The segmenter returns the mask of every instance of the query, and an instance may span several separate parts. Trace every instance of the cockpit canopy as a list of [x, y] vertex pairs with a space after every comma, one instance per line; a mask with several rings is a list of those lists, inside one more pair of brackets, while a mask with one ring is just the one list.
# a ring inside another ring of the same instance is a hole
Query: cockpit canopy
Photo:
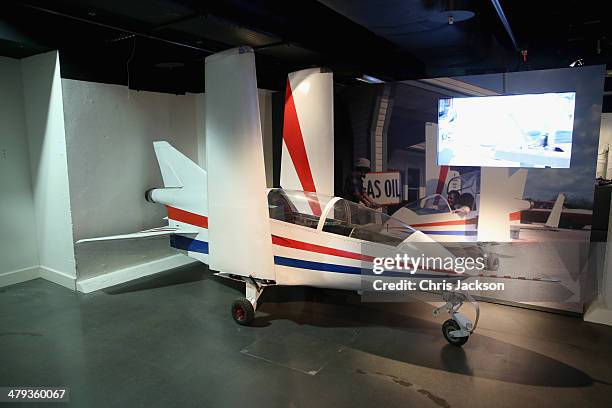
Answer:
[[448, 213], [452, 212], [449, 204], [446, 198], [439, 194], [434, 194], [408, 204], [404, 207], [420, 215], [439, 214], [444, 213]]
[[397, 246], [416, 231], [413, 228], [386, 214], [344, 199], [331, 197], [323, 194], [281, 189], [269, 190], [268, 201], [270, 218], [281, 221], [314, 229], [318, 229], [321, 217], [326, 217], [322, 227], [322, 231], [357, 239], [393, 246]]
[[440, 194], [434, 194], [408, 204], [404, 207], [419, 215], [425, 215], [451, 213], [457, 208], [466, 207], [471, 211], [476, 210], [476, 205], [474, 197], [470, 192], [464, 192], [459, 195], [459, 197], [453, 209], [451, 207], [447, 199]]

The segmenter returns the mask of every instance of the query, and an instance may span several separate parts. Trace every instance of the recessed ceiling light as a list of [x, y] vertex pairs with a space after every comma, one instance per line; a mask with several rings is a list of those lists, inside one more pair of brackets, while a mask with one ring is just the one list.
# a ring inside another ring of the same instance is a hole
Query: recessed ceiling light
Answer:
[[446, 23], [450, 25], [468, 20], [474, 17], [475, 13], [471, 11], [467, 10], [444, 10], [446, 11], [435, 12], [430, 15], [429, 18], [430, 21], [440, 23]]
[[384, 81], [375, 77], [368, 75], [365, 74], [360, 77], [355, 78], [356, 80], [367, 83], [373, 84], [377, 84], [384, 83]]
[[584, 65], [584, 62], [582, 58], [576, 60], [569, 65], [571, 67], [579, 67]]

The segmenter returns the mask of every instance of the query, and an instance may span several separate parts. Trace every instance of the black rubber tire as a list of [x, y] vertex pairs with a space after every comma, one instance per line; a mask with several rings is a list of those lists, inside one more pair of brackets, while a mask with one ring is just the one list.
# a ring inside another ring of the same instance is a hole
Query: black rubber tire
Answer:
[[253, 307], [250, 301], [245, 298], [238, 298], [232, 303], [231, 308], [231, 314], [234, 321], [240, 325], [247, 326], [251, 325], [253, 321], [255, 316], [255, 312]]
[[487, 261], [487, 269], [490, 271], [497, 271], [499, 268], [500, 262], [498, 257], [494, 255], [489, 255]]
[[465, 344], [469, 338], [469, 336], [463, 337], [451, 337], [449, 333], [456, 330], [460, 330], [460, 327], [458, 323], [452, 319], [448, 319], [443, 323], [442, 328], [442, 332], [446, 340], [451, 344], [457, 346], [461, 346]]

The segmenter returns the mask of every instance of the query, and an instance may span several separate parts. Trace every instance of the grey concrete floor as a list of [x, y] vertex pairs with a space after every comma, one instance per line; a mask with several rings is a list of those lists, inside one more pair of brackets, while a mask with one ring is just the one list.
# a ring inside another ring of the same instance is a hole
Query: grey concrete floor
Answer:
[[240, 285], [214, 277], [200, 265], [186, 267], [87, 295], [75, 293], [41, 279], [0, 289], [0, 385], [71, 386], [71, 404], [41, 404], [37, 406], [114, 407], [368, 407], [372, 406], [399, 407], [610, 407], [612, 398], [612, 328], [586, 323], [579, 318], [492, 304], [483, 304], [479, 328], [462, 349], [447, 345], [440, 332], [443, 318], [433, 319], [430, 305], [421, 302], [364, 304], [355, 293], [307, 288], [271, 288], [264, 294], [255, 327], [240, 327], [232, 321], [229, 311], [231, 301], [242, 294]]

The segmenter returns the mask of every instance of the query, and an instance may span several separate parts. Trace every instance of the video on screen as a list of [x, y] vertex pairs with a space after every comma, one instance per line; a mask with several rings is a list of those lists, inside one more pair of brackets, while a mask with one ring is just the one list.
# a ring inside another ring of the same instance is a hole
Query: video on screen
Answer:
[[472, 97], [443, 99], [439, 100], [438, 123], [438, 165], [496, 167], [559, 168], [570, 168], [575, 100], [575, 92], [530, 94], [503, 96]]

